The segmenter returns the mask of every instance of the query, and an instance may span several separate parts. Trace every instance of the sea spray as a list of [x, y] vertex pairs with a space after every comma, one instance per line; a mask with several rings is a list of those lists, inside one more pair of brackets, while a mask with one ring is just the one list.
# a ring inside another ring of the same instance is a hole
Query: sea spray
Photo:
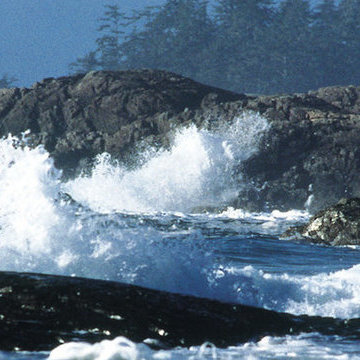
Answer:
[[[236, 170], [236, 163], [251, 156], [261, 135], [253, 141], [243, 139], [243, 146], [231, 140], [235, 130], [230, 134], [219, 129], [212, 133], [189, 127], [179, 132], [176, 140], [200, 145], [194, 148], [201, 161], [195, 162], [201, 171], [188, 171], [186, 157], [170, 169], [184, 169], [195, 176], [185, 179], [179, 178], [178, 183], [188, 185], [179, 190], [167, 180], [161, 186], [156, 185], [162, 178], [166, 179], [159, 164], [169, 164], [175, 160], [176, 141], [171, 150], [148, 151], [154, 155], [131, 173], [107, 155], [102, 155], [90, 176], [76, 179], [69, 183], [63, 183], [48, 153], [41, 147], [32, 149], [10, 137], [0, 141], [0, 270], [29, 271], [81, 276], [119, 281], [185, 294], [190, 294], [235, 303], [249, 304], [290, 313], [340, 317], [346, 319], [360, 316], [359, 300], [360, 296], [359, 273], [360, 253], [358, 248], [328, 247], [278, 239], [278, 235], [287, 227], [308, 220], [309, 213], [299, 211], [263, 213], [249, 213], [242, 210], [229, 208], [220, 214], [191, 214], [183, 212], [195, 203], [204, 204], [212, 201], [211, 191], [226, 192], [225, 183], [233, 191], [232, 173]], [[64, 346], [51, 353], [52, 358], [93, 358], [102, 357], [174, 359], [222, 358], [236, 359], [240, 358], [281, 359], [297, 356], [311, 359], [328, 358], [360, 358], [358, 341], [340, 336], [329, 337], [317, 334], [281, 337], [266, 337], [261, 340], [223, 349], [204, 346], [157, 351], [123, 338], [93, 345], [83, 344]], [[0, 353], [0, 357], [13, 359], [45, 358], [45, 353]], [[161, 198], [163, 188], [168, 190], [169, 201]], [[126, 211], [122, 211], [113, 197], [118, 197]], [[129, 196], [129, 208], [120, 195]], [[131, 199], [138, 194], [138, 202], [132, 205]], [[122, 192], [116, 193], [116, 184], [121, 185]], [[243, 124], [255, 122], [250, 116]], [[225, 169], [226, 178], [216, 169]], [[194, 136], [192, 140], [185, 137], [183, 133]], [[152, 195], [146, 199], [146, 188]], [[129, 187], [123, 186], [127, 176]], [[179, 150], [177, 154], [190, 154]], [[147, 171], [152, 175], [142, 177]], [[200, 195], [195, 191], [191, 189], [200, 189]]]
[[[91, 278], [114, 280], [176, 291], [177, 288], [183, 288], [187, 292], [192, 292], [196, 287], [198, 279], [202, 276], [202, 284], [206, 283], [205, 269], [213, 262], [208, 259], [210, 252], [200, 231], [193, 229], [176, 230], [177, 216], [164, 214], [160, 217], [144, 216], [116, 213], [104, 214], [98, 213], [74, 201], [64, 193], [65, 186], [60, 180], [60, 173], [54, 168], [53, 162], [42, 146], [32, 149], [25, 145], [19, 146], [14, 138], [9, 137], [0, 141], [1, 151], [0, 194], [0, 270], [41, 272], [55, 274], [85, 276]], [[163, 231], [163, 223], [173, 222], [171, 235]], [[194, 269], [192, 265], [195, 261], [199, 266]], [[173, 266], [173, 260], [177, 258], [177, 266]], [[187, 276], [188, 281], [183, 283], [183, 276]]]
[[15, 251], [21, 252], [26, 251], [36, 253], [48, 253], [51, 248], [50, 244], [51, 238], [49, 233], [58, 221], [53, 201], [59, 190], [59, 182], [60, 172], [55, 169], [48, 153], [40, 146], [35, 149], [31, 149], [16, 138], [10, 136], [0, 141], [0, 227], [1, 239], [0, 248], [10, 248]]
[[[357, 267], [337, 273], [322, 272], [313, 276], [304, 276], [286, 273], [278, 275], [247, 265], [243, 262], [253, 263], [254, 258], [270, 250], [264, 246], [258, 249], [252, 234], [262, 228], [276, 233], [275, 225], [285, 227], [288, 222], [305, 221], [308, 215], [298, 212], [262, 214], [250, 214], [237, 209], [229, 209], [221, 214], [184, 214], [180, 212], [199, 204], [217, 200], [212, 195], [217, 192], [223, 194], [233, 187], [231, 176], [235, 163], [246, 158], [255, 151], [259, 136], [267, 126], [265, 120], [252, 114], [244, 119], [237, 119], [229, 130], [219, 129], [214, 133], [192, 127], [178, 131], [172, 150], [161, 150], [136, 170], [128, 171], [105, 155], [100, 156], [91, 176], [78, 178], [68, 183], [61, 182], [59, 172], [54, 168], [53, 161], [43, 147], [32, 149], [10, 137], [0, 141], [0, 242], [1, 270], [30, 271], [115, 280], [164, 290], [253, 305], [297, 313], [326, 314], [330, 313], [337, 316], [360, 315], [357, 303], [360, 292], [357, 282], [346, 277], [359, 274]], [[241, 256], [241, 264], [225, 265], [220, 249], [220, 240], [226, 249], [233, 243], [232, 234], [236, 235], [236, 245]], [[274, 252], [280, 241], [268, 239], [266, 243]], [[178, 212], [163, 212], [173, 209]], [[239, 136], [244, 132], [249, 136]]]
[[[242, 261], [253, 261], [246, 258], [246, 241], [251, 241], [253, 229], [262, 228], [276, 232], [275, 224], [286, 227], [287, 221], [304, 221], [307, 215], [296, 213], [249, 214], [237, 209], [229, 209], [221, 214], [196, 215], [182, 213], [196, 206], [209, 204], [221, 205], [236, 188], [231, 176], [237, 164], [255, 152], [262, 133], [268, 126], [266, 120], [255, 114], [246, 114], [239, 118], [228, 128], [222, 128], [212, 132], [191, 127], [179, 130], [171, 150], [160, 150], [137, 169], [129, 171], [106, 155], [101, 155], [90, 176], [78, 178], [66, 183], [61, 182], [59, 172], [54, 168], [53, 161], [42, 146], [32, 149], [10, 137], [0, 141], [0, 242], [1, 270], [30, 271], [82, 276], [120, 281], [164, 290], [268, 307], [278, 310], [317, 313], [316, 302], [321, 300], [324, 307], [335, 302], [341, 291], [349, 295], [347, 309], [359, 310], [351, 304], [357, 300], [358, 286], [323, 272], [321, 283], [328, 281], [329, 296], [317, 299], [306, 287], [306, 283], [315, 284], [315, 278], [300, 278], [289, 274], [279, 277], [255, 268], [248, 268], [235, 264], [230, 268], [224, 265], [223, 255], [213, 249], [220, 246], [218, 237], [226, 239], [226, 246], [232, 242], [231, 234], [242, 234]], [[339, 293], [334, 291], [336, 285], [340, 287]]]
[[[171, 150], [160, 150], [144, 164], [135, 170], [129, 171], [112, 160], [105, 154], [99, 156], [91, 177], [82, 177], [66, 183], [60, 182], [60, 173], [43, 147], [32, 148], [12, 137], [0, 141], [2, 151], [0, 181], [1, 188], [0, 213], [0, 254], [3, 260], [0, 266], [1, 270], [31, 271], [83, 276], [128, 282], [173, 291], [188, 293], [207, 294], [207, 271], [213, 267], [215, 259], [210, 245], [199, 230], [190, 226], [178, 228], [178, 223], [189, 223], [181, 213], [139, 216], [140, 211], [184, 211], [195, 206], [212, 204], [219, 205], [235, 192], [231, 176], [234, 165], [255, 151], [260, 133], [268, 128], [266, 120], [255, 114], [245, 114], [228, 127], [212, 132], [197, 129], [193, 126], [178, 131]], [[169, 221], [172, 225], [170, 233], [162, 230]], [[120, 210], [133, 211], [133, 215], [120, 213]]]
[[[226, 270], [222, 263], [222, 257], [214, 251], [211, 238], [224, 228], [224, 234], [242, 232], [253, 219], [264, 224], [276, 221], [281, 214], [264, 215], [258, 214], [241, 217], [238, 210], [229, 210], [221, 215], [192, 215], [181, 213], [195, 206], [212, 203], [220, 205], [235, 188], [231, 176], [235, 166], [255, 151], [262, 132], [268, 128], [266, 120], [255, 114], [243, 114], [228, 128], [223, 127], [214, 132], [199, 130], [192, 126], [178, 131], [171, 150], [161, 150], [137, 169], [129, 171], [103, 154], [99, 158], [90, 176], [77, 178], [67, 183], [60, 182], [60, 174], [54, 167], [53, 162], [42, 146], [32, 149], [25, 144], [21, 146], [11, 137], [1, 140], [0, 203], [0, 240], [1, 270], [32, 271], [120, 281], [165, 290], [229, 301], [251, 302], [253, 293], [249, 292], [244, 299], [239, 291], [239, 274], [234, 274]], [[213, 227], [208, 227], [209, 218], [213, 219]], [[244, 277], [243, 288], [248, 280]]]
[[195, 208], [214, 206], [221, 207], [236, 197], [239, 187], [243, 185], [239, 180], [234, 178], [234, 172], [241, 162], [256, 152], [261, 135], [269, 128], [266, 119], [255, 113], [245, 113], [235, 119], [232, 124], [223, 126], [214, 131], [200, 130], [193, 126], [178, 130], [174, 138], [174, 143], [170, 150], [147, 151], [152, 157], [142, 161], [142, 166], [134, 170], [128, 170], [119, 164], [115, 163], [108, 154], [99, 155], [91, 176], [83, 176], [69, 182], [66, 186], [66, 190], [76, 200], [96, 211], [107, 213], [115, 211], [147, 212], [166, 211], [190, 212]]

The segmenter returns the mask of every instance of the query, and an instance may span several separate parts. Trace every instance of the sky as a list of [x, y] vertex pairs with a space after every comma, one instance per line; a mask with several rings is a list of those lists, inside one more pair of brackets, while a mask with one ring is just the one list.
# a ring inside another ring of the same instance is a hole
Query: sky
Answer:
[[98, 26], [97, 19], [103, 15], [105, 4], [118, 4], [124, 11], [144, 7], [144, 5], [153, 5], [163, 2], [161, 0], [54, 0], [0, 0], [0, 78], [4, 73], [17, 78], [16, 86], [30, 86], [35, 82], [47, 77], [57, 77], [69, 74], [69, 64], [95, 48], [96, 30]]
[[123, 12], [141, 8], [147, 5], [159, 5], [165, 0], [0, 0], [0, 77], [5, 74], [18, 79], [15, 85], [29, 87], [35, 82], [48, 77], [57, 77], [69, 74], [69, 64], [90, 51], [95, 49], [96, 30], [98, 26], [97, 19], [103, 15], [105, 4], [118, 4]]

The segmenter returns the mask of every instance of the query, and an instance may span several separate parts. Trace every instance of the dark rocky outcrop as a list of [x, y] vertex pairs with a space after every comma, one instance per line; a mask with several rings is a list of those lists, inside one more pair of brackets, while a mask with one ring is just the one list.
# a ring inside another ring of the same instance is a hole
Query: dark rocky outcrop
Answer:
[[[279, 97], [260, 97], [254, 100], [255, 104], [254, 109], [259, 111], [271, 121], [272, 126], [269, 132], [264, 136], [259, 152], [244, 164], [244, 171], [250, 180], [261, 190], [253, 193], [252, 197], [248, 198], [245, 193], [243, 201], [258, 201], [259, 207], [269, 206], [281, 209], [301, 208], [312, 193], [312, 203], [308, 205], [312, 211], [318, 210], [337, 201], [341, 198], [360, 195], [360, 179], [358, 175], [360, 170], [360, 114], [359, 110], [360, 98], [360, 88], [350, 87], [323, 88], [316, 92]], [[258, 107], [262, 103], [266, 105]]]
[[[30, 128], [32, 135], [32, 141], [34, 145], [42, 143], [54, 158], [57, 166], [66, 169], [76, 168], [81, 160], [90, 158], [99, 153], [106, 151], [122, 160], [136, 142], [142, 140], [163, 145], [167, 140], [164, 134], [168, 134], [170, 130], [187, 120], [173, 117], [177, 114], [206, 106], [214, 101], [237, 100], [245, 97], [230, 92], [205, 86], [175, 74], [152, 70], [136, 70], [123, 72], [110, 72], [102, 71], [56, 79], [47, 79], [35, 84], [31, 89], [0, 89], [0, 135], [4, 136], [10, 133], [17, 135]], [[171, 116], [173, 121], [167, 121]]]
[[334, 334], [359, 339], [360, 319], [344, 320], [339, 319], [291, 315], [243, 305], [223, 303], [216, 301], [158, 291], [120, 283], [89, 279], [22, 273], [0, 272], [0, 350], [49, 350], [62, 343], [72, 340], [94, 342], [107, 338], [113, 339], [117, 336], [124, 336], [137, 343], [151, 338], [154, 347], [166, 347], [200, 345], [207, 340], [219, 347], [225, 347], [252, 340], [257, 340], [266, 335], [278, 336], [303, 332], [319, 332], [323, 334]]
[[210, 127], [219, 122], [228, 122], [245, 110], [257, 111], [269, 120], [271, 127], [261, 140], [259, 151], [238, 167], [237, 171], [242, 174], [241, 179], [249, 185], [239, 188], [239, 196], [233, 205], [253, 210], [302, 208], [311, 194], [313, 200], [309, 206], [312, 212], [334, 203], [344, 197], [360, 196], [360, 109], [360, 88], [355, 86], [325, 88], [304, 94], [268, 96], [246, 96], [206, 86], [174, 74], [155, 70], [134, 70], [119, 72], [91, 72], [87, 74], [55, 79], [46, 79], [29, 89], [0, 89], [0, 135], [17, 134], [27, 129], [31, 129], [33, 145], [42, 143], [55, 159], [57, 166], [65, 169], [69, 173], [75, 169], [81, 169], [86, 161], [104, 150], [122, 160], [129, 160], [128, 154], [135, 151], [134, 145], [142, 141], [160, 146], [168, 144], [171, 130], [179, 126], [194, 123], [200, 126]]
[[350, 199], [342, 199], [337, 204], [319, 212], [310, 219], [309, 223], [304, 225], [290, 228], [284, 235], [286, 237], [298, 237], [306, 239], [316, 243], [320, 243], [328, 245], [360, 245], [360, 198], [352, 198]]

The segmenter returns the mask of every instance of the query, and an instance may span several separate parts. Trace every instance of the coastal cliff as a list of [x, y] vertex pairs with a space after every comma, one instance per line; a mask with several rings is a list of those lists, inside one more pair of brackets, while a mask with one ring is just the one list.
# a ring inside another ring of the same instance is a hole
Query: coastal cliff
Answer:
[[355, 86], [325, 88], [303, 94], [264, 96], [253, 96], [234, 93], [200, 84], [175, 74], [157, 70], [133, 70], [119, 72], [101, 71], [55, 79], [46, 79], [30, 88], [0, 89], [0, 136], [19, 135], [26, 130], [30, 130], [29, 142], [34, 146], [42, 144], [55, 160], [55, 165], [64, 170], [65, 176], [70, 176], [84, 169], [96, 154], [107, 152], [121, 161], [128, 161], [140, 142], [158, 146], [168, 146], [171, 132], [179, 126], [195, 124], [199, 127], [210, 127], [219, 122], [229, 122], [244, 111], [253, 111], [259, 113], [268, 120], [271, 128], [262, 136], [258, 151], [238, 166], [242, 181], [247, 183], [246, 187], [239, 187], [238, 197], [230, 204], [251, 210], [305, 208], [315, 211], [333, 203], [344, 197], [360, 197], [360, 136], [360, 88]]

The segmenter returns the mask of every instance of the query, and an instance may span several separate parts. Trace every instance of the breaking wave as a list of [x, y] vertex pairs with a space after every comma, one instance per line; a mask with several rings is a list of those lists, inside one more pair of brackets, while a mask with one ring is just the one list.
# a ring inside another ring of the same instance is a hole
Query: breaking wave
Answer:
[[[152, 154], [138, 169], [128, 170], [105, 154], [99, 156], [91, 174], [63, 183], [60, 172], [54, 166], [53, 161], [42, 146], [31, 149], [12, 137], [0, 140], [0, 253], [1, 259], [0, 270], [29, 271], [115, 280], [165, 290], [254, 305], [293, 313], [345, 317], [360, 317], [360, 298], [359, 265], [348, 264], [346, 270], [320, 271], [310, 276], [290, 273], [283, 267], [276, 273], [253, 265], [254, 257], [247, 263], [246, 254], [250, 252], [247, 241], [262, 241], [258, 229], [265, 229], [268, 234], [277, 234], [277, 226], [306, 220], [309, 214], [297, 212], [262, 214], [253, 214], [230, 208], [220, 214], [189, 214], [195, 207], [222, 206], [235, 196], [241, 177], [237, 172], [237, 165], [255, 152], [261, 135], [268, 127], [266, 120], [255, 114], [244, 114], [228, 127], [211, 132], [190, 127], [179, 131], [170, 150], [148, 151]], [[228, 260], [224, 261], [227, 247], [235, 241], [242, 258], [230, 266]], [[284, 261], [286, 254], [279, 253], [277, 261]], [[262, 253], [257, 250], [256, 261], [260, 263]], [[273, 244], [268, 241], [273, 250], [279, 241], [276, 237]], [[264, 262], [269, 262], [268, 255], [264, 252]], [[221, 240], [225, 244], [221, 252]], [[298, 261], [293, 251], [294, 261]]]
[[211, 132], [207, 130], [200, 130], [193, 126], [179, 130], [174, 139], [174, 143], [170, 150], [149, 151], [141, 167], [131, 171], [113, 161], [108, 154], [103, 154], [97, 157], [96, 164], [90, 176], [82, 176], [66, 184], [66, 190], [76, 200], [88, 206], [93, 210], [104, 213], [116, 211], [147, 212], [166, 211], [189, 212], [195, 208], [211, 206], [222, 206], [235, 198], [241, 182], [235, 178], [234, 173], [240, 162], [246, 159], [256, 151], [262, 133], [268, 129], [268, 124], [266, 120], [257, 114], [245, 113], [234, 121], [230, 126]]

